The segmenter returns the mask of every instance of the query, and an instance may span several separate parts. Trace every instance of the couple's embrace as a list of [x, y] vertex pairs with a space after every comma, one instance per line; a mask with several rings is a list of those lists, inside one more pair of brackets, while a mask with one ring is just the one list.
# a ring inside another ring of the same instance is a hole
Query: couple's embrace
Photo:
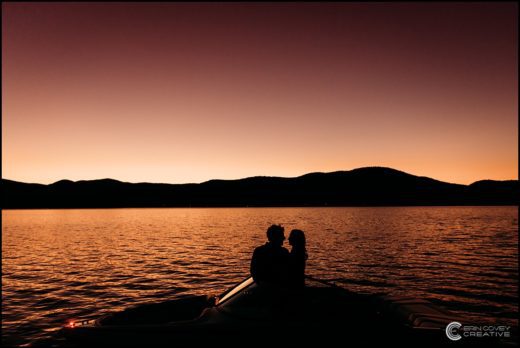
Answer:
[[293, 288], [299, 288], [304, 286], [305, 282], [305, 266], [307, 258], [305, 236], [303, 231], [295, 229], [290, 232], [289, 239], [289, 243], [292, 248], [290, 252], [282, 245], [285, 239], [284, 228], [280, 225], [272, 225], [267, 230], [267, 234], [268, 242], [254, 250], [250, 268], [251, 274], [256, 283], [261, 284], [270, 284]]

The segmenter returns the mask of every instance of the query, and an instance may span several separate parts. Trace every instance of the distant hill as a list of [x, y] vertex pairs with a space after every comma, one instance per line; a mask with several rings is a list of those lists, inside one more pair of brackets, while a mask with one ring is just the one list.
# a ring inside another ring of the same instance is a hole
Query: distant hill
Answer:
[[312, 173], [293, 178], [271, 177], [253, 177], [236, 180], [212, 180], [198, 184], [172, 184], [128, 183], [110, 179], [79, 181], [62, 180], [49, 185], [31, 184], [2, 179], [2, 209], [39, 208], [104, 208], [127, 207], [229, 207], [284, 206], [406, 206], [429, 205], [518, 205], [519, 180], [501, 181], [482, 180], [469, 185], [452, 184], [425, 177], [416, 176], [390, 168], [378, 167], [368, 167], [351, 170], [326, 173]]

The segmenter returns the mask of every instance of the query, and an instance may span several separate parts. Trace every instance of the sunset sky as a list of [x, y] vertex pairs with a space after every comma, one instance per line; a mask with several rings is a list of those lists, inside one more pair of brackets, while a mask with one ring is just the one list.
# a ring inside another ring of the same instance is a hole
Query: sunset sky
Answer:
[[112, 178], [124, 181], [177, 183], [200, 182], [213, 178], [230, 179], [261, 175], [292, 177], [315, 171], [325, 172], [369, 166], [385, 166], [450, 182], [467, 184], [480, 179], [518, 179], [518, 3], [321, 3], [229, 3], [225, 4], [133, 3], [2, 3], [2, 11], [2, 178], [26, 182], [49, 183], [64, 179], [78, 180]]

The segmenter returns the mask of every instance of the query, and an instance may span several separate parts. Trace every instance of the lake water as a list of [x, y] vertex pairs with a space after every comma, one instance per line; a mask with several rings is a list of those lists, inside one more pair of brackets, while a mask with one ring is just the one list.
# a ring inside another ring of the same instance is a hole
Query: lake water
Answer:
[[95, 316], [142, 302], [160, 301], [188, 293], [218, 293], [248, 275], [251, 253], [255, 247], [265, 242], [265, 230], [271, 223], [282, 223], [286, 228], [286, 236], [292, 227], [306, 231], [309, 256], [307, 268], [310, 275], [334, 281], [340, 285], [356, 291], [370, 293], [404, 294], [429, 299], [480, 324], [518, 325], [518, 207], [399, 207], [395, 208], [280, 208], [154, 209], [44, 210], [2, 210], [2, 340], [4, 344], [23, 344], [49, 335], [69, 318]]

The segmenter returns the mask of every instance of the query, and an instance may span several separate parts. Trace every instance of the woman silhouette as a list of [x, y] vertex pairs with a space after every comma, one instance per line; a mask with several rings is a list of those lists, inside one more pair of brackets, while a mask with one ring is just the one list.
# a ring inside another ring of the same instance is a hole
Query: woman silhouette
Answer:
[[289, 243], [292, 247], [290, 252], [289, 263], [289, 267], [288, 282], [290, 287], [305, 287], [305, 269], [306, 261], [308, 257], [305, 246], [306, 242], [305, 235], [303, 231], [297, 229], [293, 229], [290, 234], [289, 239]]

